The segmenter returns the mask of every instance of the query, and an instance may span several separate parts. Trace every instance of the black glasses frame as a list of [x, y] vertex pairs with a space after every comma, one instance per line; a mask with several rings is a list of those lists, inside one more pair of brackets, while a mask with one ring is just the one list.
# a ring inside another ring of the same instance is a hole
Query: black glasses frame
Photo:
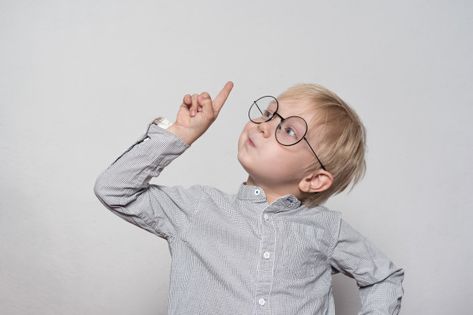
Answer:
[[[277, 115], [281, 120], [277, 127], [274, 134], [276, 141], [280, 144], [284, 146], [290, 146], [294, 145], [298, 143], [302, 140], [306, 140], [305, 141], [313, 153], [318, 162], [323, 170], [327, 171], [323, 164], [308, 141], [306, 137], [308, 130], [308, 125], [306, 121], [302, 117], [298, 116], [290, 116], [286, 118], [283, 117], [278, 113], [279, 105], [278, 99], [273, 96], [267, 95], [261, 97], [254, 101], [250, 107], [248, 112], [248, 116], [251, 121], [256, 124], [260, 124], [264, 122], [267, 122], [273, 119]], [[292, 117], [296, 117], [302, 119], [306, 125], [306, 129], [304, 134], [302, 138], [296, 142], [292, 144], [284, 144], [279, 141], [276, 135], [277, 129], [281, 127], [282, 122], [287, 119]], [[250, 111], [253, 106], [256, 106], [262, 114], [261, 110], [257, 104], [258, 101], [267, 97], [272, 98], [276, 103], [276, 110], [271, 116], [271, 117], [264, 121], [255, 121], [251, 119]]]

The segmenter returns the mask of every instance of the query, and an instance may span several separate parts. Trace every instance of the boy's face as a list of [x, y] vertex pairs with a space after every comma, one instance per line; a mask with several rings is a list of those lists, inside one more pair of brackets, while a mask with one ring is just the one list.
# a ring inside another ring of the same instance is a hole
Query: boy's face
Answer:
[[[281, 120], [276, 114], [270, 121], [258, 124], [249, 121], [245, 125], [239, 138], [238, 147], [238, 157], [239, 161], [243, 167], [248, 173], [252, 181], [257, 184], [266, 187], [270, 187], [284, 193], [295, 193], [299, 183], [304, 176], [308, 174], [307, 169], [316, 162], [313, 154], [305, 141], [303, 140], [292, 146], [285, 146], [280, 144], [275, 137], [275, 131]], [[287, 100], [280, 100], [279, 105], [278, 112], [282, 117], [286, 118], [290, 116], [299, 116], [305, 119], [308, 125], [315, 113], [308, 110], [310, 106], [299, 101]], [[307, 139], [313, 146], [313, 142], [307, 133]]]

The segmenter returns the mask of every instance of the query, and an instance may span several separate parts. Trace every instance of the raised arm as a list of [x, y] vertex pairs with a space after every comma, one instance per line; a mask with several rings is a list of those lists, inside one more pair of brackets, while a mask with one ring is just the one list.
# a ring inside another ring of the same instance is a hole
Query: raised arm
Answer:
[[228, 96], [233, 84], [229, 81], [213, 102], [206, 92], [192, 96], [191, 107], [187, 102], [189, 95], [185, 96], [175, 123], [167, 130], [157, 126], [154, 122], [149, 125], [144, 137], [135, 143], [120, 156], [97, 177], [94, 187], [94, 193], [106, 208], [127, 221], [161, 237], [166, 238], [177, 235], [186, 228], [190, 218], [197, 208], [204, 193], [204, 188], [198, 184], [187, 189], [180, 186], [171, 187], [149, 184], [150, 178], [159, 176], [162, 170], [187, 149], [189, 145], [204, 133], [217, 116], [220, 109]]

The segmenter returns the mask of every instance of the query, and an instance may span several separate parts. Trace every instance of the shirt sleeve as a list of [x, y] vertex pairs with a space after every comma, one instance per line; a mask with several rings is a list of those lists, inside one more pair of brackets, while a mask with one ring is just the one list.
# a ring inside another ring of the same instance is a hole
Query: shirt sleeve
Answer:
[[148, 184], [151, 178], [159, 176], [162, 170], [187, 149], [190, 145], [184, 142], [174, 134], [151, 122], [144, 137], [132, 145], [97, 177], [94, 187], [95, 194], [105, 207], [123, 219], [162, 238], [174, 237], [186, 229], [192, 215], [196, 210], [203, 193], [203, 186], [197, 185], [186, 188], [179, 186], [169, 187], [161, 185]]
[[402, 282], [404, 277], [404, 270], [396, 266], [378, 249], [363, 236], [347, 223], [344, 220], [340, 219], [338, 234], [338, 238], [333, 249], [330, 259], [331, 266], [335, 273], [340, 272], [354, 279], [358, 285], [361, 302], [361, 309], [359, 315], [395, 315], [400, 312], [401, 302], [404, 291], [402, 286]]

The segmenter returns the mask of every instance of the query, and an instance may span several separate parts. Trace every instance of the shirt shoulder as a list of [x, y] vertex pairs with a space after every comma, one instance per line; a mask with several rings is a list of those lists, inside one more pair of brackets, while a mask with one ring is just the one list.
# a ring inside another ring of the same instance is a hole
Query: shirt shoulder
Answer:
[[306, 221], [310, 222], [314, 226], [319, 229], [323, 231], [323, 238], [326, 244], [328, 252], [331, 252], [337, 241], [341, 223], [342, 221], [342, 212], [328, 208], [327, 206], [319, 205], [314, 207], [306, 209]]
[[212, 204], [217, 207], [229, 207], [234, 201], [236, 197], [236, 194], [231, 194], [213, 186], [203, 184], [197, 185], [201, 189], [203, 193], [203, 197], [202, 202], [208, 205]]
[[338, 229], [339, 226], [342, 219], [342, 212], [334, 210], [322, 205], [319, 205], [314, 207], [308, 208], [304, 211], [308, 218], [315, 223], [320, 224], [325, 228], [334, 229]]

